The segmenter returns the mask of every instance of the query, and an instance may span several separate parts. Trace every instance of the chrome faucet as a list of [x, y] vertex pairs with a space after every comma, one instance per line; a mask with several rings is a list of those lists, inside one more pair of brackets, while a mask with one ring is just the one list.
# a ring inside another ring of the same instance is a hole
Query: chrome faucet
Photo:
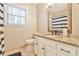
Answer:
[[62, 35], [62, 31], [58, 30], [52, 30], [52, 35], [59, 35], [57, 36]]

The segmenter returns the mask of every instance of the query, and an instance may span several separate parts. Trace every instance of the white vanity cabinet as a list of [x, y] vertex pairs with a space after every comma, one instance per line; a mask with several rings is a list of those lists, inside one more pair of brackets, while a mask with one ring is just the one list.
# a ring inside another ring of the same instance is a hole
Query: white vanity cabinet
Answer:
[[79, 57], [79, 48], [75, 46], [73, 46], [69, 44], [64, 43], [56, 41], [52, 39], [53, 40], [49, 39], [39, 36], [35, 36], [36, 42], [35, 40], [36, 43], [34, 45], [34, 52], [39, 56], [77, 56], [78, 55]]

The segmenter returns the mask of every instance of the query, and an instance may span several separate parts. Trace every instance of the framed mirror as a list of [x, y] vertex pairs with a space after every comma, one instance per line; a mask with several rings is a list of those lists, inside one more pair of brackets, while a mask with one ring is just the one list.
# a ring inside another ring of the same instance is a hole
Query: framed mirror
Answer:
[[67, 28], [68, 33], [72, 33], [72, 4], [70, 3], [54, 3], [48, 6], [48, 31], [50, 32], [54, 30], [60, 30], [63, 31], [61, 30], [65, 28], [66, 30]]

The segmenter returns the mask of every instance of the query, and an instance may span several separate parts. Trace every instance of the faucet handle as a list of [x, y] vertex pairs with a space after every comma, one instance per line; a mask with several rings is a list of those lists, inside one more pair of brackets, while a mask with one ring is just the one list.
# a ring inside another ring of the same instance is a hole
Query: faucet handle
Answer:
[[63, 32], [60, 30], [58, 30], [58, 35], [62, 35]]

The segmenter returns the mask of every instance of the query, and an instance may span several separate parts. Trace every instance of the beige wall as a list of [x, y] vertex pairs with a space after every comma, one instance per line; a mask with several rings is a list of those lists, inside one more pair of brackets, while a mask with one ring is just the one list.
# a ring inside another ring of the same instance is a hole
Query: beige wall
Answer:
[[72, 35], [75, 36], [79, 36], [79, 4], [75, 4], [75, 2], [72, 6]]
[[43, 5], [42, 3], [38, 5], [37, 10], [37, 18], [38, 24], [37, 22], [38, 26], [37, 24], [38, 32], [47, 32], [48, 30], [48, 21], [47, 8], [48, 4], [44, 3]]
[[[6, 51], [11, 49], [19, 47], [25, 44], [25, 40], [32, 37], [32, 34], [36, 32], [36, 25], [37, 27], [36, 22], [37, 22], [36, 19], [37, 21], [36, 17], [37, 19], [36, 14], [37, 16], [36, 9], [36, 5], [30, 4], [14, 4], [20, 7], [26, 8], [27, 10], [27, 16], [26, 14], [27, 19], [26, 17], [26, 22], [25, 26], [21, 27], [23, 26], [14, 26], [7, 24], [7, 18], [5, 13], [5, 24], [4, 28], [5, 34], [5, 49]], [[5, 5], [5, 7], [6, 7], [6, 6]], [[5, 10], [6, 12], [6, 9]]]

